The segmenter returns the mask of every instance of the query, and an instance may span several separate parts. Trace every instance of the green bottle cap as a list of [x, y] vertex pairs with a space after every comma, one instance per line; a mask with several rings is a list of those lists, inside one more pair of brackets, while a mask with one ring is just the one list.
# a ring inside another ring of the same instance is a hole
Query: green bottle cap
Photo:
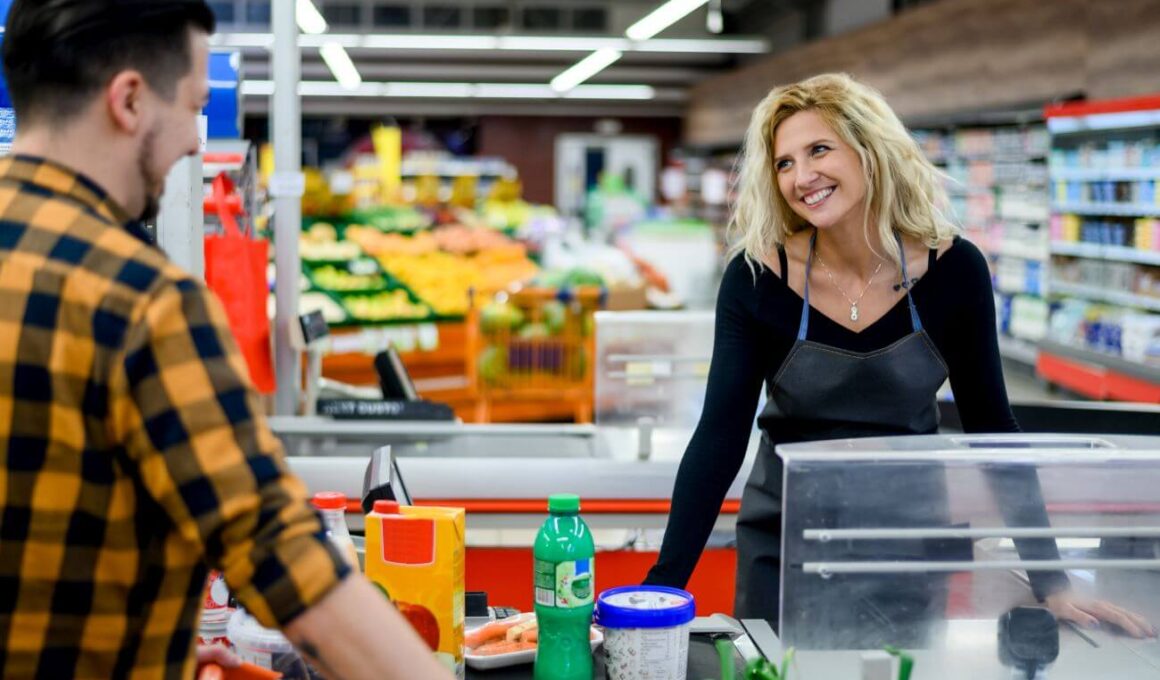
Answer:
[[578, 513], [580, 509], [580, 499], [578, 495], [572, 494], [552, 494], [548, 500], [548, 508], [550, 513]]

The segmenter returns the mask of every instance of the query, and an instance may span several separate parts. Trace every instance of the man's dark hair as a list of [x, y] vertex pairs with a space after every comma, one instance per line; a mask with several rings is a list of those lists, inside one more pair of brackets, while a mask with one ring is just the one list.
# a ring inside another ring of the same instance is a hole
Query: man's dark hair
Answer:
[[62, 123], [83, 109], [116, 74], [127, 69], [139, 70], [152, 88], [168, 100], [175, 96], [177, 82], [190, 73], [192, 56], [189, 32], [192, 27], [212, 34], [215, 26], [214, 15], [204, 0], [15, 0], [11, 7], [3, 42], [3, 65], [17, 119]]

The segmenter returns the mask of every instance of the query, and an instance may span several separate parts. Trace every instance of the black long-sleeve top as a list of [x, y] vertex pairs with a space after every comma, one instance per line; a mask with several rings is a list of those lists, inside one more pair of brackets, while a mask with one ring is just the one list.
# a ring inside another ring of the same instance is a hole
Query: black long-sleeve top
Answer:
[[[728, 263], [718, 295], [714, 346], [703, 413], [678, 470], [668, 525], [657, 564], [650, 570], [645, 583], [684, 587], [697, 564], [728, 489], [743, 464], [762, 384], [769, 385], [795, 342], [803, 299], [767, 267], [759, 269], [756, 280], [742, 255]], [[965, 432], [1009, 433], [1019, 431], [1007, 399], [997, 341], [995, 309], [988, 265], [982, 253], [971, 243], [957, 237], [951, 247], [936, 260], [911, 291], [923, 326], [949, 367], [949, 377]], [[895, 307], [858, 334], [811, 308], [808, 339], [850, 351], [867, 352], [883, 348], [913, 331], [905, 297]], [[989, 479], [1002, 506], [1012, 507], [1003, 498], [1039, 492], [1037, 477], [1000, 471]], [[1034, 583], [1038, 597], [1056, 589], [1060, 574]], [[1022, 525], [1046, 524], [1046, 512], [1040, 509], [1032, 517], [1025, 513], [1016, 520]], [[1039, 542], [1038, 556], [1057, 556], [1053, 542]], [[1028, 542], [1020, 542], [1020, 552], [1026, 556]]]

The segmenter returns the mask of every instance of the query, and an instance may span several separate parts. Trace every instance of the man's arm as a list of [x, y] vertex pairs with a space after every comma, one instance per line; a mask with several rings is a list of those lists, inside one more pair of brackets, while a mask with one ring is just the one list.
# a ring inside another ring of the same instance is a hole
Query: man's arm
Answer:
[[287, 637], [329, 680], [449, 680], [454, 676], [437, 662], [432, 652], [391, 604], [363, 577], [352, 575], [339, 584], [318, 602], [288, 624], [284, 630]]

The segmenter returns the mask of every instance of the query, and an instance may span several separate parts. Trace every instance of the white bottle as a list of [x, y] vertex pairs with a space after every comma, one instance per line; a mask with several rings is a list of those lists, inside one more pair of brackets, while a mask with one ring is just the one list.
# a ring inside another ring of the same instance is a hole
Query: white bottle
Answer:
[[342, 492], [319, 492], [312, 498], [312, 504], [321, 514], [327, 536], [340, 550], [354, 570], [361, 571], [356, 547], [351, 537], [345, 518], [347, 498]]

